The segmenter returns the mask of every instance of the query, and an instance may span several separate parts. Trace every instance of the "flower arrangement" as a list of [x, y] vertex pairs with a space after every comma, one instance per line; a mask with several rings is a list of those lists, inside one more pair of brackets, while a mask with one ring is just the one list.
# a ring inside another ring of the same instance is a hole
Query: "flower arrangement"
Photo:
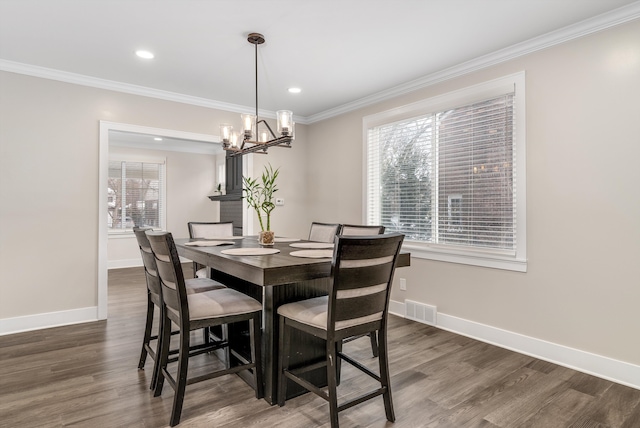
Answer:
[[[261, 229], [261, 239], [264, 234], [267, 241], [270, 234], [271, 242], [260, 242], [266, 245], [272, 245], [274, 233], [271, 230], [271, 214], [275, 207], [273, 194], [278, 190], [277, 188], [276, 181], [279, 174], [279, 168], [275, 169], [269, 164], [266, 165], [260, 181], [257, 178], [243, 177], [243, 190], [248, 206], [252, 208], [256, 211]], [[265, 232], [272, 232], [269, 234], [265, 234]]]

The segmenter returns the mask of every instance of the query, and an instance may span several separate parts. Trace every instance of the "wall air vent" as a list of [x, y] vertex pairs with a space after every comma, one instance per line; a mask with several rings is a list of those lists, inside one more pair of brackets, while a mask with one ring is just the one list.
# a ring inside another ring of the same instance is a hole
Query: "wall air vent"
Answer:
[[405, 317], [409, 319], [433, 326], [437, 326], [437, 307], [409, 300], [405, 300]]

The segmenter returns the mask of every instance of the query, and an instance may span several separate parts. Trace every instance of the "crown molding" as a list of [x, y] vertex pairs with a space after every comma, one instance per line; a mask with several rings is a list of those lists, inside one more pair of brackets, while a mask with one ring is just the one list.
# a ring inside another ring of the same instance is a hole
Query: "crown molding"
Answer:
[[[203, 98], [141, 86], [104, 79], [58, 70], [1, 59], [0, 60], [0, 70], [74, 84], [119, 92], [177, 102], [192, 105], [239, 113], [244, 113], [248, 110], [255, 109], [255, 107], [250, 107]], [[275, 112], [260, 110], [261, 117], [276, 119]]]
[[[362, 98], [358, 100], [306, 117], [295, 116], [295, 121], [300, 124], [310, 124], [343, 114], [451, 79], [489, 67], [544, 49], [635, 20], [640, 18], [640, 0], [628, 5], [512, 46], [497, 51], [423, 77]], [[239, 113], [243, 113], [255, 107], [250, 107], [218, 101], [98, 78], [0, 59], [0, 70], [65, 82], [181, 103]], [[261, 117], [274, 119], [276, 116], [274, 111], [259, 111]]]

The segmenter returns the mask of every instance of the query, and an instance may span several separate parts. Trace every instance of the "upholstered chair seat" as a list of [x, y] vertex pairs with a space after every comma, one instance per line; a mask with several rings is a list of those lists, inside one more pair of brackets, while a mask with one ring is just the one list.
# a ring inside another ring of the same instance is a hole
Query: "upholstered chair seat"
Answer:
[[[261, 304], [254, 299], [235, 290], [227, 288], [220, 289], [194, 294], [188, 294], [187, 298], [189, 310], [189, 321], [228, 316], [240, 314], [248, 312], [260, 311], [262, 308]], [[177, 315], [177, 311], [169, 307], [168, 310]]]
[[204, 292], [226, 288], [224, 285], [216, 281], [206, 278], [191, 278], [189, 279], [185, 279], [185, 283], [186, 289], [188, 294], [192, 294]]
[[[325, 330], [327, 329], [328, 311], [328, 306], [329, 300], [328, 296], [320, 296], [322, 297], [313, 298], [284, 305], [278, 309], [278, 314], [292, 320], [311, 326]], [[340, 330], [368, 322], [380, 320], [383, 316], [383, 312], [379, 312], [362, 317], [336, 322], [335, 329]]]

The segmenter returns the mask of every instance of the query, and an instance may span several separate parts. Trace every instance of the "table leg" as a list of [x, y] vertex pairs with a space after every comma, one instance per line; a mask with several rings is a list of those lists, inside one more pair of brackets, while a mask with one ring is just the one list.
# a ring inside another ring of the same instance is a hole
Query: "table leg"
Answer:
[[[277, 403], [278, 373], [278, 343], [279, 337], [277, 308], [283, 304], [320, 296], [327, 294], [329, 279], [323, 278], [296, 283], [264, 287], [242, 281], [219, 272], [215, 272], [215, 279], [262, 302], [263, 306], [262, 357], [265, 400], [273, 405]], [[304, 363], [314, 362], [324, 360], [326, 351], [324, 340], [296, 331], [292, 336], [290, 367], [293, 368]], [[248, 350], [247, 336], [243, 330], [247, 328], [242, 326], [233, 326], [230, 330], [229, 338], [232, 348], [245, 354]], [[318, 386], [326, 386], [326, 372], [323, 368], [309, 373], [304, 377]], [[292, 398], [307, 391], [291, 381], [287, 387], [287, 398]], [[240, 374], [245, 380], [250, 381], [252, 377], [248, 373]]]

